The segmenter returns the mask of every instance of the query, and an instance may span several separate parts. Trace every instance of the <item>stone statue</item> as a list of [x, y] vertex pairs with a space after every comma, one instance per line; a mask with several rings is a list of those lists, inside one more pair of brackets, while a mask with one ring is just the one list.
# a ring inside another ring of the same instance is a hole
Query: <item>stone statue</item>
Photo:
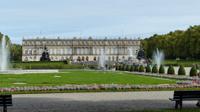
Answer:
[[47, 47], [45, 45], [44, 50], [40, 59], [40, 61], [51, 61], [49, 57], [49, 55]]

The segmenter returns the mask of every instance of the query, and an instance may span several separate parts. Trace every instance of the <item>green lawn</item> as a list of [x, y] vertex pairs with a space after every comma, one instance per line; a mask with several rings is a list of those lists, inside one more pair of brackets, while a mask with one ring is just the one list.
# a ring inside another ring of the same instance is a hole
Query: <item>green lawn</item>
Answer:
[[[7, 87], [26, 86], [53, 86], [57, 85], [74, 84], [171, 84], [176, 83], [176, 80], [163, 79], [145, 76], [138, 75], [134, 75], [129, 73], [123, 72], [110, 72], [94, 71], [74, 70], [67, 70], [63, 71], [63, 70], [59, 73], [37, 74], [26, 74], [16, 75], [12, 74], [8, 75], [0, 75], [0, 87]], [[27, 83], [25, 84], [18, 84], [20, 83]]]
[[200, 65], [200, 60], [165, 60], [164, 64], [167, 65], [173, 65], [178, 66], [179, 65], [188, 66], [192, 66], [196, 64]]

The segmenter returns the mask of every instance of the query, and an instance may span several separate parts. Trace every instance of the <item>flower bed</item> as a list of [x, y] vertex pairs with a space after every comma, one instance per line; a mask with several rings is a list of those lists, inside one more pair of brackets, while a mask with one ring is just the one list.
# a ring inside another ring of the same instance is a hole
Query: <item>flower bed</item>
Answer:
[[6, 92], [21, 92], [38, 91], [44, 91], [42, 92], [49, 91], [61, 91], [59, 92], [66, 91], [73, 91], [86, 90], [90, 91], [91, 90], [135, 90], [137, 89], [146, 90], [157, 89], [155, 90], [164, 89], [178, 89], [183, 88], [181, 89], [188, 88], [199, 88], [200, 86], [200, 85], [182, 84], [169, 84], [151, 85], [129, 85], [111, 84], [102, 84], [96, 85], [98, 84], [94, 84], [90, 85], [73, 85], [55, 86], [50, 86], [34, 87], [23, 87], [5, 88], [0, 88], [0, 91], [1, 93]]

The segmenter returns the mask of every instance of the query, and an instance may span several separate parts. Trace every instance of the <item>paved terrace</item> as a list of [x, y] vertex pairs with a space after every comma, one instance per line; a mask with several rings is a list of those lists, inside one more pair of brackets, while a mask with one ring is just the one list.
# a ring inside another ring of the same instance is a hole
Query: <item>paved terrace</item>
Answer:
[[[157, 92], [112, 92], [90, 93], [67, 93], [45, 94], [33, 94], [17, 95], [13, 95], [13, 101], [14, 105], [13, 107], [9, 107], [8, 111], [11, 112], [116, 112], [133, 110], [154, 109], [170, 108], [174, 108], [174, 103], [168, 100], [168, 98], [173, 96], [173, 91], [161, 91]], [[184, 108], [187, 107], [195, 107], [195, 102], [184, 102]]]

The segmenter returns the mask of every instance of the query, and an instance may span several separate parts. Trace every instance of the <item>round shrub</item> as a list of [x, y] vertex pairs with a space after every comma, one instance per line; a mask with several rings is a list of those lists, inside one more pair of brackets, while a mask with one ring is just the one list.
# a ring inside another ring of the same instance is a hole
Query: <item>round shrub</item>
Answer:
[[147, 65], [146, 70], [147, 73], [150, 73], [151, 72], [151, 68], [150, 65]]
[[154, 65], [152, 69], [152, 73], [158, 73], [158, 69], [157, 65]]
[[134, 67], [133, 64], [130, 68], [130, 72], [134, 71]]
[[144, 68], [141, 64], [139, 67], [139, 72], [144, 72]]
[[167, 73], [171, 75], [174, 75], [175, 73], [175, 72], [174, 68], [171, 64], [168, 69]]
[[193, 66], [190, 71], [190, 76], [193, 77], [193, 76], [197, 76], [197, 71], [196, 67]]
[[162, 74], [166, 73], [165, 72], [165, 69], [163, 65], [161, 65], [159, 69], [159, 73]]
[[181, 65], [179, 68], [178, 73], [178, 75], [186, 75], [186, 72], [184, 66]]
[[134, 69], [134, 71], [139, 71], [139, 66], [135, 66]]

